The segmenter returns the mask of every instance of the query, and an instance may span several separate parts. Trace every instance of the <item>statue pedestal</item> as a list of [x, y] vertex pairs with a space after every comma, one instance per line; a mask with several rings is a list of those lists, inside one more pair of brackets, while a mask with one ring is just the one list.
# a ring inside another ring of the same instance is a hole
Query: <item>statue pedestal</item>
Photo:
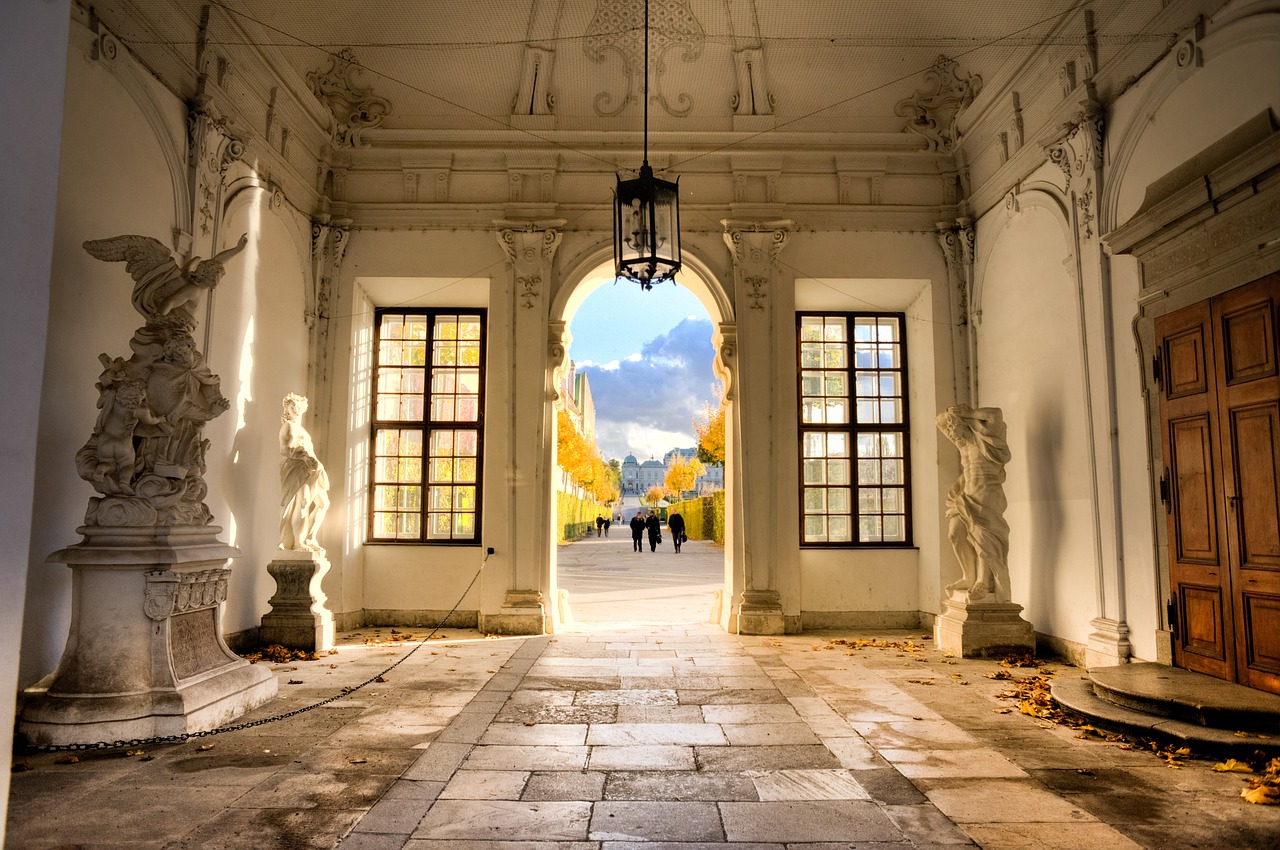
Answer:
[[73, 571], [71, 624], [67, 643], [56, 671], [26, 690], [17, 730], [35, 746], [124, 741], [200, 731], [223, 725], [275, 696], [278, 684], [272, 673], [235, 655], [223, 642], [221, 604], [227, 596], [228, 559], [241, 553], [216, 539], [221, 529], [214, 526], [134, 527], [89, 526], [77, 530], [86, 540], [50, 555], [48, 561], [66, 563]]
[[935, 625], [935, 644], [941, 651], [963, 657], [998, 657], [1016, 654], [1035, 653], [1035, 637], [1032, 625], [1020, 617], [1022, 606], [1015, 603], [985, 602], [960, 602], [949, 599], [944, 601], [942, 614], [937, 618]]
[[327, 598], [321, 588], [322, 579], [331, 566], [324, 554], [304, 551], [280, 551], [275, 559], [267, 565], [267, 571], [276, 580], [277, 591], [269, 601], [273, 609], [262, 617], [258, 641], [263, 645], [277, 644], [289, 648], [318, 652], [332, 650], [334, 643], [334, 623], [332, 614], [325, 605]]

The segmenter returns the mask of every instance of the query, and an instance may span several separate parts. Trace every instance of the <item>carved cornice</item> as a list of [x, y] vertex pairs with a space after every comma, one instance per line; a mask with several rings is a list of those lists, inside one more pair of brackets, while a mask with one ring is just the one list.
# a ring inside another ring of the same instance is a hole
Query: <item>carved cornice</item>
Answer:
[[333, 119], [331, 126], [331, 143], [338, 148], [355, 148], [368, 146], [361, 138], [364, 131], [378, 127], [393, 108], [389, 101], [372, 93], [372, 86], [362, 84], [359, 79], [362, 69], [350, 48], [345, 48], [335, 55], [331, 54], [329, 67], [324, 71], [312, 71], [305, 75], [314, 95], [329, 109]]
[[929, 151], [953, 152], [959, 140], [957, 120], [981, 90], [982, 77], [971, 74], [961, 76], [957, 62], [941, 54], [930, 69], [925, 72], [925, 80], [932, 85], [928, 90], [918, 91], [895, 106], [895, 114], [909, 118], [905, 130], [917, 133], [927, 141]]
[[546, 222], [495, 222], [498, 228], [496, 235], [507, 257], [507, 267], [514, 271], [519, 294], [524, 308], [533, 308], [540, 296], [544, 273], [549, 272], [563, 235], [561, 228], [566, 221], [560, 219]]
[[957, 291], [959, 311], [959, 324], [964, 325], [968, 323], [969, 282], [972, 278], [974, 257], [975, 235], [970, 219], [962, 217], [953, 222], [938, 222], [937, 227], [937, 237], [947, 265], [949, 279]]
[[1091, 98], [1081, 102], [1081, 108], [1073, 122], [1064, 125], [1064, 134], [1060, 139], [1045, 146], [1045, 153], [1049, 160], [1057, 164], [1066, 176], [1066, 187], [1070, 190], [1073, 177], [1082, 178], [1091, 170], [1101, 170], [1103, 163], [1103, 138], [1104, 126], [1103, 107], [1095, 100]]
[[231, 165], [243, 157], [246, 145], [232, 133], [230, 121], [219, 114], [207, 98], [200, 98], [188, 114], [188, 159], [195, 210], [195, 221], [190, 224], [205, 237], [211, 236], [213, 222], [217, 214], [216, 207], [225, 176]]

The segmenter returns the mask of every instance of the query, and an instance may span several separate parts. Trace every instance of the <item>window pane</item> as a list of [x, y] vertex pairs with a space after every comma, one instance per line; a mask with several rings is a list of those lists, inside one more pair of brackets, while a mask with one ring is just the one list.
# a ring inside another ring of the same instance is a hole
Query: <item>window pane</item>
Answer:
[[900, 460], [885, 460], [881, 462], [883, 482], [887, 484], [901, 484], [905, 483], [904, 476], [903, 462]]
[[883, 539], [888, 542], [905, 542], [905, 525], [904, 518], [900, 516], [885, 516], [883, 519]]
[[828, 373], [825, 378], [825, 394], [829, 396], [835, 396], [842, 397], [848, 395], [848, 389], [847, 374], [843, 372], [837, 373]]
[[824, 326], [824, 339], [828, 341], [847, 341], [847, 327], [845, 318], [830, 317], [825, 319]]
[[462, 456], [473, 457], [477, 455], [478, 439], [478, 432], [473, 430], [461, 430], [455, 432], [457, 443], [456, 455]]
[[826, 404], [826, 422], [830, 424], [847, 424], [849, 420], [848, 406], [848, 402], [840, 399], [827, 399]]
[[840, 515], [828, 517], [828, 526], [829, 542], [852, 542], [852, 525], [850, 516]]
[[842, 513], [851, 511], [851, 491], [847, 488], [831, 488], [826, 491], [827, 499], [827, 511], [834, 513]]
[[805, 537], [805, 542], [825, 542], [827, 538], [826, 531], [827, 518], [824, 516], [806, 516], [804, 521]]
[[449, 482], [453, 480], [453, 462], [452, 458], [439, 458], [431, 460], [431, 482]]
[[801, 342], [812, 342], [821, 340], [823, 336], [823, 320], [819, 318], [805, 318], [801, 320], [800, 335]]
[[823, 366], [828, 369], [842, 369], [847, 368], [847, 346], [843, 344], [827, 344], [824, 348]]
[[848, 443], [848, 434], [840, 432], [829, 432], [827, 435], [827, 449], [826, 453], [828, 457], [847, 457], [849, 452]]
[[803, 464], [803, 479], [805, 484], [820, 484], [825, 483], [824, 466], [824, 462], [820, 460], [806, 460]]
[[903, 513], [905, 503], [903, 490], [899, 488], [886, 488], [882, 492], [883, 509], [885, 513]]
[[828, 480], [830, 484], [842, 485], [850, 483], [850, 462], [847, 460], [829, 460], [826, 467]]
[[804, 372], [801, 376], [801, 395], [810, 397], [822, 395], [823, 383], [823, 377], [821, 372]]
[[801, 421], [806, 424], [820, 424], [824, 421], [823, 417], [824, 413], [823, 403], [821, 399], [806, 399], [801, 406]]
[[858, 505], [859, 514], [877, 514], [881, 512], [881, 490], [874, 488], [863, 488], [859, 490]]
[[864, 516], [859, 519], [859, 538], [860, 542], [880, 542], [882, 539], [881, 526], [881, 518], [877, 516]]
[[804, 507], [805, 513], [819, 513], [824, 512], [826, 508], [825, 489], [821, 488], [804, 488]]
[[880, 465], [879, 461], [871, 460], [858, 460], [858, 484], [880, 484]]
[[822, 345], [814, 343], [812, 344], [802, 344], [801, 349], [800, 364], [802, 368], [810, 369], [822, 367]]

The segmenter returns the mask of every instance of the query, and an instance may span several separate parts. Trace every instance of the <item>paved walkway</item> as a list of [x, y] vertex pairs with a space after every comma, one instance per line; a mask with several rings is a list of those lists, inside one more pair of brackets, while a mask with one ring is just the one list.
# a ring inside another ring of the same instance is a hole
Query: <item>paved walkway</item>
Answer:
[[[1208, 762], [1188, 761], [1176, 770], [1146, 751], [1127, 750], [1018, 713], [997, 697], [1010, 683], [986, 677], [1002, 670], [995, 662], [946, 658], [913, 632], [760, 638], [730, 636], [704, 623], [619, 625], [588, 621], [577, 633], [499, 640], [460, 630], [426, 644], [381, 681], [320, 709], [261, 727], [134, 754], [85, 754], [73, 765], [52, 754], [18, 754], [27, 770], [13, 775], [7, 848], [331, 848], [346, 850], [611, 850], [829, 850], [979, 846], [989, 848], [1277, 847], [1280, 843], [1278, 810], [1242, 802], [1240, 774], [1213, 773]], [[424, 633], [382, 628], [344, 634], [336, 656], [276, 666], [282, 695], [245, 719], [269, 716], [309, 704], [371, 677], [404, 655]], [[615, 594], [579, 564], [592, 593]]]

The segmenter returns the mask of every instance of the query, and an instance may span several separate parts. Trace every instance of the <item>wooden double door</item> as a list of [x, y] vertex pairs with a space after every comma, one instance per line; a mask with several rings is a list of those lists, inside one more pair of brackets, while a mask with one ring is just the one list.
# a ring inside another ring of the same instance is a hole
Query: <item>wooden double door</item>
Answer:
[[1161, 317], [1155, 322], [1163, 459], [1161, 497], [1166, 510], [1171, 591], [1169, 614], [1174, 636], [1174, 659], [1177, 666], [1280, 694], [1280, 353], [1276, 333], [1280, 312], [1280, 274], [1275, 274]]

